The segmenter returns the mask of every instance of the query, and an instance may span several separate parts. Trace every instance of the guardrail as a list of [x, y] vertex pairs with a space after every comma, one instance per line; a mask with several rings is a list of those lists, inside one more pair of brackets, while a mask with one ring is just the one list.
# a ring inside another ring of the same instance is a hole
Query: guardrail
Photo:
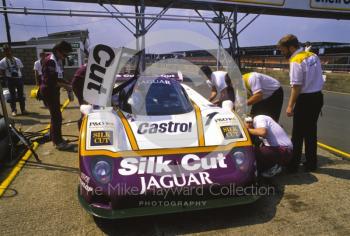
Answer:
[[[242, 68], [252, 67], [267, 68], [274, 68], [287, 69], [289, 68], [289, 64], [275, 64], [257, 63], [248, 63], [242, 62], [241, 64]], [[350, 64], [323, 64], [322, 66], [323, 70], [325, 70], [335, 72], [350, 72]]]

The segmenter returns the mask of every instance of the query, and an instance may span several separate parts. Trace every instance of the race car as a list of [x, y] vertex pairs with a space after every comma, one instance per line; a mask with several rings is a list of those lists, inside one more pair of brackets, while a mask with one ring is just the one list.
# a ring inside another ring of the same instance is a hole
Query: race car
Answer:
[[246, 187], [255, 185], [257, 176], [256, 162], [250, 137], [240, 118], [233, 110], [215, 106], [184, 82], [179, 76], [159, 75], [139, 75], [126, 79], [122, 76], [123, 81], [117, 81], [113, 94], [113, 102], [111, 106], [91, 108], [84, 112], [85, 116], [80, 133], [79, 149], [80, 179], [78, 197], [82, 206], [94, 216], [113, 219], [223, 207], [254, 202], [259, 196], [241, 191]]

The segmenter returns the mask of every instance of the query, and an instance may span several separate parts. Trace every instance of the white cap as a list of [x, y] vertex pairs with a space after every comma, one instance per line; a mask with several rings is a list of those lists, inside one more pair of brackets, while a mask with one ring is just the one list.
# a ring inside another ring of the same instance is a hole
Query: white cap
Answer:
[[253, 121], [252, 117], [249, 116], [244, 119], [246, 121], [244, 122], [250, 123], [248, 122], [253, 122]]

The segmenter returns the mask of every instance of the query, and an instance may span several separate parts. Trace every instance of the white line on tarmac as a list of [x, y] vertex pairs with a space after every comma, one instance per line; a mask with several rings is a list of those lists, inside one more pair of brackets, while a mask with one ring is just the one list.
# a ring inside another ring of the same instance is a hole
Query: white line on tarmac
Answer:
[[322, 92], [332, 93], [337, 94], [346, 95], [350, 95], [350, 93], [338, 92], [326, 90], [322, 90]]
[[341, 110], [342, 111], [346, 111], [350, 112], [350, 109], [342, 108], [337, 107], [328, 105], [324, 105], [324, 107], [326, 107], [330, 109]]
[[25, 130], [24, 132], [27, 132], [31, 130], [31, 129], [36, 125], [32, 126]]

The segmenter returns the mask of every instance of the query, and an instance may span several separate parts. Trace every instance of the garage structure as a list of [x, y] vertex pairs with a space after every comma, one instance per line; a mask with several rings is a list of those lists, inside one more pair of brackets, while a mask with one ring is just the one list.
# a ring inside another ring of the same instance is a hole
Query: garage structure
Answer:
[[[40, 9], [0, 7], [0, 13], [11, 14], [42, 15], [49, 15], [87, 17], [105, 17], [114, 18], [133, 35], [137, 40], [136, 50], [145, 48], [145, 36], [158, 20], [175, 21], [200, 22], [205, 23], [218, 40], [219, 48], [222, 48], [223, 42], [226, 39], [229, 43], [228, 51], [239, 65], [240, 65], [238, 36], [243, 31], [255, 20], [262, 14], [304, 17], [339, 19], [350, 19], [350, 1], [336, 1], [304, 0], [294, 1], [296, 0], [228, 0], [224, 1], [220, 0], [152, 0], [54, 0], [61, 2], [96, 3], [103, 7], [106, 11], [94, 11], [74, 10]], [[187, 16], [179, 14], [169, 16], [166, 12], [170, 9], [187, 9], [192, 10], [199, 16]], [[118, 5], [122, 5], [134, 7], [134, 12], [123, 12], [118, 9]], [[254, 15], [252, 19], [238, 31], [238, 25], [250, 14]], [[151, 14], [146, 12], [146, 7], [156, 7], [161, 8], [158, 14]], [[202, 15], [201, 10], [214, 12], [214, 17], [207, 17]], [[145, 51], [143, 50], [141, 67], [145, 69]], [[245, 13], [239, 20], [238, 13]], [[218, 49], [218, 61], [220, 58], [220, 54]], [[213, 27], [217, 24], [217, 28]]]
[[[201, 22], [207, 25], [209, 29], [215, 36], [218, 42], [218, 46], [216, 60], [216, 66], [219, 67], [219, 62], [221, 58], [225, 59], [223, 55], [223, 42], [227, 40], [229, 47], [226, 49], [239, 66], [241, 66], [241, 61], [240, 57], [245, 51], [240, 52], [238, 37], [242, 32], [262, 14], [316, 18], [343, 19], [350, 20], [350, 1], [340, 0], [334, 1], [320, 0], [223, 0], [131, 0], [52, 0], [57, 2], [96, 3], [103, 7], [105, 11], [77, 10], [69, 9], [65, 10], [51, 9], [39, 9], [7, 7], [3, 0], [3, 7], [0, 7], [0, 13], [4, 13], [5, 17], [5, 22], [8, 26], [7, 14], [43, 15], [54, 16], [87, 17], [115, 18], [121, 26], [125, 27], [136, 39], [136, 50], [141, 52], [141, 61], [140, 66], [143, 71], [146, 66], [146, 61], [145, 42], [147, 33], [159, 20], [170, 21]], [[195, 14], [190, 16], [182, 14], [167, 14], [169, 9], [182, 9], [193, 10]], [[124, 12], [118, 9], [119, 5], [134, 7], [134, 11]], [[154, 7], [162, 9], [156, 14], [146, 12], [146, 7]], [[243, 20], [250, 15], [254, 15], [245, 25], [241, 26]], [[215, 16], [211, 17], [205, 16], [202, 11], [213, 12]], [[11, 42], [10, 32], [8, 28], [7, 33], [9, 42]], [[78, 65], [80, 65], [82, 59], [78, 57]], [[239, 17], [237, 13], [244, 13]]]

